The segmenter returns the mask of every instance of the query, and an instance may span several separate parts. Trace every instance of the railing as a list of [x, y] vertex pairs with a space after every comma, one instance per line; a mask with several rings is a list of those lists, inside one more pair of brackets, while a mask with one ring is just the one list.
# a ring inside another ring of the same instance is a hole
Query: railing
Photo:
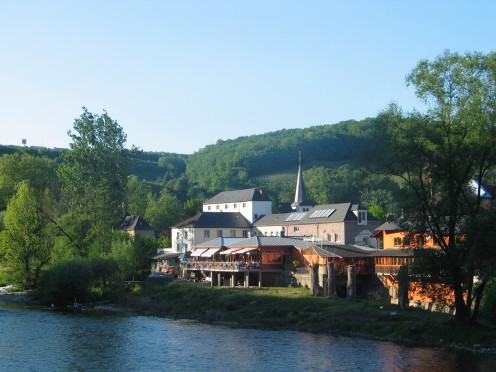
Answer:
[[232, 262], [203, 261], [191, 261], [189, 262], [181, 263], [183, 270], [197, 270], [218, 271], [233, 272], [253, 270], [260, 270], [260, 262], [242, 262], [238, 261]]
[[376, 274], [385, 275], [397, 275], [401, 266], [399, 265], [377, 265], [376, 264], [375, 269]]

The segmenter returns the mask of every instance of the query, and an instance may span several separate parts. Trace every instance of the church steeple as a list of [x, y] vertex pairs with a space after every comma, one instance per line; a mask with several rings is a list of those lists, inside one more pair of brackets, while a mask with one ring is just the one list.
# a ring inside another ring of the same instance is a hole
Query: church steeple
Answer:
[[293, 210], [298, 211], [303, 202], [304, 187], [301, 168], [301, 151], [299, 151], [299, 156], [298, 171], [296, 187], [295, 193], [295, 197], [294, 201], [291, 206]]

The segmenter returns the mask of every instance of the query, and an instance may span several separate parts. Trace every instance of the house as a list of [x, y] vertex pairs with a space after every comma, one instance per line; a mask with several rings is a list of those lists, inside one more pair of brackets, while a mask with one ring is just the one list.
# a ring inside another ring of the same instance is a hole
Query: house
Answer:
[[[369, 247], [350, 245], [338, 245], [327, 242], [320, 242], [319, 244], [315, 244], [303, 250], [302, 254], [304, 260], [305, 266], [310, 267], [314, 264], [319, 265], [318, 274], [318, 285], [323, 292], [327, 292], [326, 285], [327, 274], [326, 267], [328, 263], [333, 263], [336, 282], [337, 296], [346, 297], [348, 266], [353, 265], [355, 268], [357, 292], [358, 295], [364, 295], [373, 289], [378, 284], [375, 279], [374, 272], [374, 257], [370, 257], [374, 249]], [[302, 277], [302, 280], [297, 276], [299, 282], [310, 287], [309, 278]]]
[[227, 212], [223, 213], [211, 212], [202, 212], [194, 216], [179, 223], [172, 227], [172, 250], [175, 252], [184, 252], [191, 251], [193, 247], [204, 242], [209, 241], [217, 237], [240, 237], [247, 238], [251, 233], [251, 223], [246, 219], [244, 215], [239, 212]]
[[[427, 234], [412, 234], [403, 230], [393, 220], [389, 220], [377, 228], [372, 236], [376, 239], [376, 250], [372, 255], [374, 259], [375, 274], [387, 290], [391, 301], [396, 302], [398, 298], [399, 287], [398, 278], [399, 269], [403, 266], [408, 266], [413, 264], [414, 256], [414, 248], [440, 249], [434, 238]], [[450, 290], [446, 285], [436, 284], [432, 284], [428, 286], [422, 286], [420, 282], [412, 280], [409, 284], [408, 300], [419, 305], [429, 308], [438, 304], [442, 306], [447, 305], [452, 305], [454, 300], [453, 296]]]
[[252, 223], [263, 215], [272, 214], [272, 201], [264, 194], [263, 190], [258, 190], [254, 188], [248, 189], [222, 192], [203, 203], [203, 212], [219, 212], [240, 213], [251, 223]]
[[148, 223], [144, 218], [140, 216], [129, 215], [124, 217], [118, 225], [117, 228], [118, 231], [126, 232], [131, 238], [135, 238], [136, 236], [140, 236], [155, 237], [155, 231]]
[[291, 274], [294, 269], [293, 260], [297, 258], [302, 259], [301, 250], [313, 244], [300, 238], [267, 237], [255, 236], [246, 239], [230, 238], [220, 238], [197, 245], [191, 255], [191, 259], [182, 264], [183, 275], [188, 278], [202, 278], [212, 285], [229, 285], [233, 287], [237, 285], [246, 286], [286, 286], [292, 282]]
[[319, 205], [312, 207], [305, 211], [301, 211], [277, 215], [270, 215], [264, 216], [254, 223], [254, 233], [258, 235], [263, 235], [293, 237], [314, 237], [318, 239], [325, 240], [338, 244], [357, 244], [367, 246], [375, 246], [375, 240], [371, 239], [372, 232], [380, 225], [380, 221], [369, 213], [365, 208], [357, 204], [347, 203], [338, 203], [340, 204]]

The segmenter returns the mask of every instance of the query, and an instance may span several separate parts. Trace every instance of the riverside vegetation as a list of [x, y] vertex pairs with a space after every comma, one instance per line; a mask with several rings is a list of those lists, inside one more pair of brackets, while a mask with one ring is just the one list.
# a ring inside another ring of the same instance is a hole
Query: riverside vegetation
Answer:
[[144, 315], [163, 316], [184, 319], [195, 319], [203, 322], [218, 323], [235, 327], [314, 332], [391, 341], [409, 345], [429, 345], [448, 348], [458, 348], [478, 352], [496, 353], [496, 324], [483, 320], [475, 326], [455, 326], [453, 316], [445, 313], [431, 312], [416, 308], [400, 311], [396, 305], [368, 299], [350, 301], [340, 298], [331, 299], [320, 296], [311, 296], [310, 291], [302, 287], [242, 288], [213, 287], [187, 282], [180, 282], [153, 286], [149, 288], [138, 288], [127, 296], [120, 299], [120, 305], [134, 310]]

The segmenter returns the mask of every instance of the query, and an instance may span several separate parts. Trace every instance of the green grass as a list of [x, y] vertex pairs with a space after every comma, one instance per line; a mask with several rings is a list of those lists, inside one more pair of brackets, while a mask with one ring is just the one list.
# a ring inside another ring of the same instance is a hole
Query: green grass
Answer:
[[420, 345], [431, 345], [463, 348], [496, 352], [496, 327], [488, 323], [484, 326], [464, 327], [456, 327], [452, 316], [448, 314], [430, 312], [413, 308], [400, 312], [396, 305], [367, 300], [348, 301], [344, 299], [331, 299], [323, 297], [312, 297], [306, 288], [237, 288], [201, 286], [188, 283], [172, 283], [133, 293], [127, 298], [126, 305], [146, 314], [229, 324], [239, 327], [303, 331], [346, 335], [393, 341], [405, 344]]

